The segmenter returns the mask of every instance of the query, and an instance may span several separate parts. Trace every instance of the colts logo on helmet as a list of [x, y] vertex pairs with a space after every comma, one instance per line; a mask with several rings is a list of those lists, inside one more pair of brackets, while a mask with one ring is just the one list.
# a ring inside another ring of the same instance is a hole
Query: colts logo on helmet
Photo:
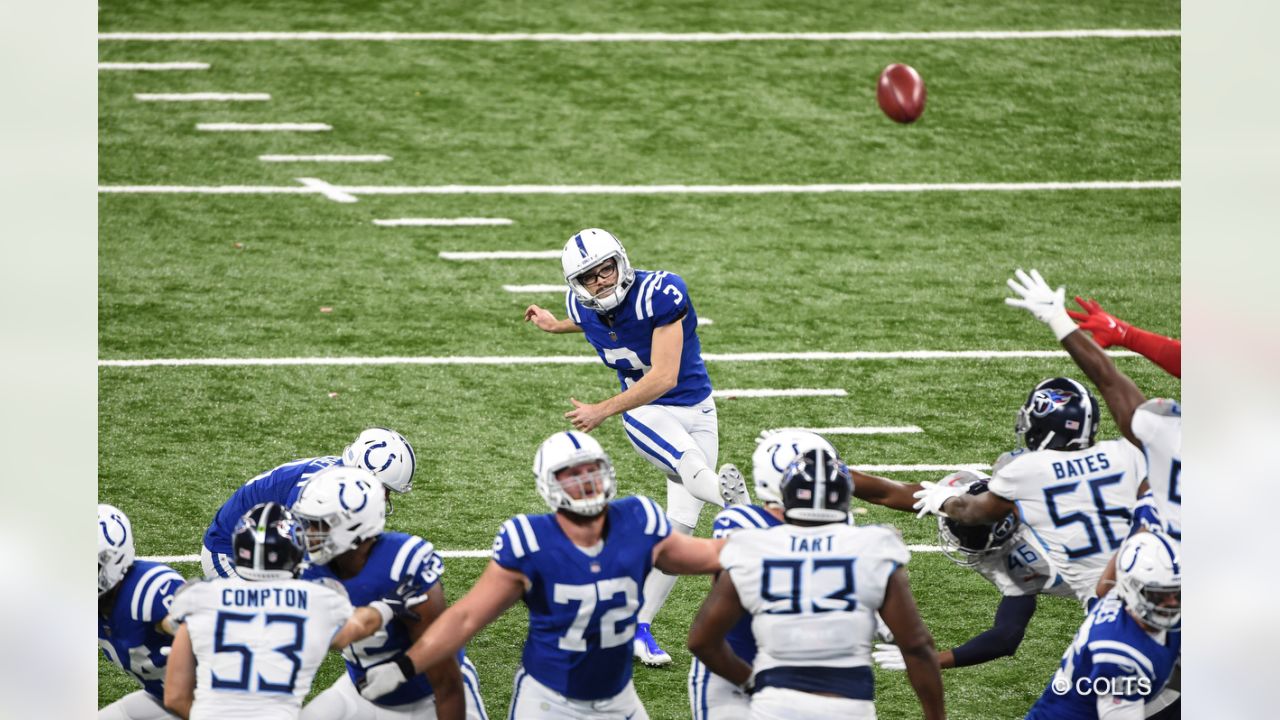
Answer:
[[98, 521], [107, 542], [114, 547], [118, 547], [123, 545], [127, 539], [128, 532], [121, 518], [115, 514], [111, 514], [110, 519], [120, 528], [120, 536], [118, 540], [112, 536], [112, 532], [106, 521]]
[[[777, 461], [778, 452], [783, 449], [784, 445], [778, 444], [773, 446], [771, 454], [771, 463], [775, 470], [779, 472], [784, 472], [787, 467], [779, 467]], [[792, 442], [791, 446], [793, 454], [793, 457], [799, 454], [798, 444]]]
[[1075, 397], [1075, 393], [1054, 389], [1044, 389], [1036, 392], [1032, 400], [1031, 409], [1031, 414], [1037, 417], [1043, 417], [1066, 405]]
[[361, 490], [361, 500], [358, 507], [351, 507], [345, 499], [345, 491], [348, 487], [348, 483], [342, 483], [339, 490], [338, 497], [340, 503], [343, 508], [351, 512], [358, 512], [364, 509], [368, 502], [368, 493], [369, 487], [367, 483], [361, 480], [357, 480], [353, 485]]
[[371, 455], [374, 450], [387, 447], [388, 442], [382, 441], [368, 447], [364, 455], [364, 465], [374, 471], [379, 472], [385, 471], [392, 463], [397, 456], [393, 453], [389, 454], [386, 461], [382, 466], [375, 469], [373, 460], [371, 459]]

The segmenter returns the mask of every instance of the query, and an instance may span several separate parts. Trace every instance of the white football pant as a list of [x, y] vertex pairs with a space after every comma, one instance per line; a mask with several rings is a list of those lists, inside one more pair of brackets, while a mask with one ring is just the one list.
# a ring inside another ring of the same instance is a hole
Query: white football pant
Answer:
[[631, 682], [615, 696], [599, 700], [577, 700], [568, 698], [552, 690], [528, 675], [522, 666], [517, 669], [514, 681], [514, 688], [508, 720], [650, 720]]
[[[344, 671], [340, 678], [303, 708], [299, 720], [436, 720], [437, 716], [434, 694], [413, 703], [396, 706], [382, 706], [369, 701], [359, 694], [348, 673]], [[466, 700], [466, 720], [488, 720], [480, 693], [477, 671], [468, 657], [461, 665], [463, 688]]]

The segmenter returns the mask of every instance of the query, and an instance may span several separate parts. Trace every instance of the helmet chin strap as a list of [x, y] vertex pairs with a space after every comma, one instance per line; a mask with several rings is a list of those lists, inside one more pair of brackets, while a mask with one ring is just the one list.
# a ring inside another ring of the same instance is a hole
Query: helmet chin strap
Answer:
[[1046, 447], [1047, 444], [1051, 441], [1055, 434], [1055, 431], [1049, 431], [1045, 437], [1041, 442], [1036, 449], [1037, 451], [1042, 450]]

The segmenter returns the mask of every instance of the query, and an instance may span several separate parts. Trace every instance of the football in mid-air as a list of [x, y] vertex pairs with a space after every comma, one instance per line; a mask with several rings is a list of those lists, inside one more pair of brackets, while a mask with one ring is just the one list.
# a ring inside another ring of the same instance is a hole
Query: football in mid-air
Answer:
[[894, 63], [885, 68], [879, 76], [877, 91], [877, 100], [880, 107], [889, 118], [900, 123], [911, 123], [918, 119], [924, 111], [926, 99], [926, 90], [924, 82], [918, 72], [909, 65]]

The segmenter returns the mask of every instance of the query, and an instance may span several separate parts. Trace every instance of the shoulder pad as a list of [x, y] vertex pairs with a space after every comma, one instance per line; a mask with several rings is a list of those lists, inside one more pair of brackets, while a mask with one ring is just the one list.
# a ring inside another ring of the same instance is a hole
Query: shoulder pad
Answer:
[[1029, 452], [1024, 448], [1018, 448], [1004, 453], [996, 460], [993, 466], [992, 473], [994, 474], [1002, 469], [1019, 457]]
[[1140, 405], [1137, 410], [1149, 412], [1158, 416], [1173, 417], [1181, 417], [1180, 404], [1175, 400], [1164, 398], [1157, 398], [1155, 399], [1150, 399]]

